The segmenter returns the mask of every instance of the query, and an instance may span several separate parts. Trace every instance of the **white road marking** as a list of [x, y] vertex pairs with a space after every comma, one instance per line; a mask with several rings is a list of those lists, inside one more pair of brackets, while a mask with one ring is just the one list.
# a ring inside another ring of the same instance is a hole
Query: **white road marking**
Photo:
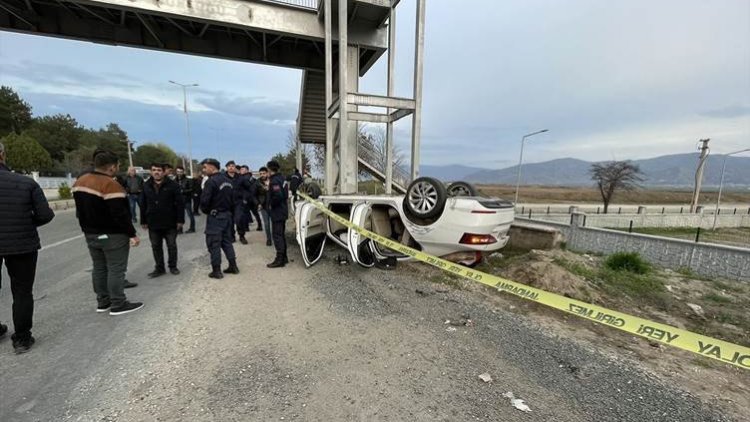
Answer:
[[49, 245], [47, 245], [41, 248], [40, 251], [42, 251], [64, 244], [84, 237], [84, 235], [82, 234], [77, 236], [60, 241]]

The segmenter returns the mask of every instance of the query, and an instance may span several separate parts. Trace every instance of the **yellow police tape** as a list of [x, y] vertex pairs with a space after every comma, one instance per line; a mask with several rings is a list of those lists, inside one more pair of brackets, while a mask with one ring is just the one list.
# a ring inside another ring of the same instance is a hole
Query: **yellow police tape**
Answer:
[[303, 193], [298, 194], [337, 222], [386, 247], [438, 268], [528, 300], [549, 306], [568, 313], [639, 336], [750, 370], [750, 348], [709, 337], [678, 328], [615, 311], [596, 305], [569, 298], [459, 265], [454, 263], [419, 251], [360, 227], [331, 211], [327, 207]]

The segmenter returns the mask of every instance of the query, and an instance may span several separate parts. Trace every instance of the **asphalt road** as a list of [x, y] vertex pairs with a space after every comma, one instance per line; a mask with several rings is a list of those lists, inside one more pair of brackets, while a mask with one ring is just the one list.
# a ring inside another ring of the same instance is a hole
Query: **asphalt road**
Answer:
[[[178, 236], [180, 259], [178, 265], [182, 272], [179, 276], [166, 275], [153, 280], [147, 280], [146, 275], [154, 266], [147, 234], [139, 229], [142, 240], [140, 247], [131, 249], [128, 273], [128, 280], [141, 284], [137, 288], [125, 290], [129, 300], [145, 302], [145, 308], [133, 314], [116, 317], [95, 313], [96, 302], [91, 283], [91, 261], [74, 211], [60, 211], [49, 225], [39, 228], [43, 247], [39, 254], [35, 287], [35, 309], [33, 334], [37, 341], [31, 352], [21, 355], [14, 355], [9, 335], [0, 341], [0, 366], [3, 380], [0, 384], [0, 421], [17, 421], [24, 415], [34, 415], [29, 420], [56, 420], [67, 399], [70, 388], [81, 380], [112, 365], [108, 360], [110, 351], [123, 349], [129, 339], [124, 333], [142, 331], [150, 313], [161, 306], [170, 306], [170, 296], [190, 279], [195, 259], [205, 253], [205, 243], [201, 232], [203, 218], [198, 219], [199, 233]], [[3, 284], [0, 293], [0, 320], [12, 329], [11, 310], [12, 300], [7, 272], [3, 266]]]
[[[237, 245], [241, 274], [218, 281], [209, 278], [202, 234], [179, 236], [182, 275], [145, 280], [153, 265], [147, 243], [132, 251], [128, 278], [142, 285], [127, 291], [130, 298], [146, 302], [144, 310], [117, 318], [95, 313], [95, 299], [90, 285], [89, 258], [72, 212], [62, 213], [41, 233], [46, 248], [41, 253], [36, 289], [35, 348], [25, 355], [14, 355], [8, 338], [0, 342], [0, 421], [263, 421], [276, 420], [325, 421], [353, 420], [426, 421], [720, 421], [729, 420], [721, 410], [639, 369], [625, 359], [615, 358], [546, 330], [528, 318], [480, 294], [429, 282], [426, 269], [418, 264], [401, 265], [392, 271], [338, 265], [332, 258], [342, 251], [328, 248], [325, 258], [311, 270], [303, 267], [296, 244], [290, 242], [290, 266], [272, 271], [263, 265], [274, 255], [259, 232], [251, 232], [250, 246]], [[10, 291], [0, 290], [0, 319], [10, 319]], [[531, 414], [516, 410], [504, 394], [511, 391], [531, 407]], [[469, 317], [474, 325], [453, 327], [444, 322]], [[495, 380], [486, 384], [477, 377], [486, 371]]]

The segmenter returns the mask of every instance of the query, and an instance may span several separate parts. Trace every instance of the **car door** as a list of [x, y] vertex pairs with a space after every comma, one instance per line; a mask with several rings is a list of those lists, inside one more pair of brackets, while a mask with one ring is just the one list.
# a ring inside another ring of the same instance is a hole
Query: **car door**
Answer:
[[297, 228], [297, 241], [300, 246], [301, 251], [306, 267], [310, 267], [320, 260], [322, 256], [327, 237], [326, 230], [326, 221], [325, 214], [311, 203], [300, 203], [295, 212], [295, 220]]
[[[370, 247], [371, 240], [361, 234], [356, 230], [348, 229], [348, 248], [353, 259], [359, 264], [364, 267], [369, 268], [375, 266], [375, 258]], [[350, 221], [360, 228], [370, 229], [370, 224], [368, 224], [368, 220], [371, 208], [369, 204], [365, 203], [359, 203], [354, 205], [351, 215]]]

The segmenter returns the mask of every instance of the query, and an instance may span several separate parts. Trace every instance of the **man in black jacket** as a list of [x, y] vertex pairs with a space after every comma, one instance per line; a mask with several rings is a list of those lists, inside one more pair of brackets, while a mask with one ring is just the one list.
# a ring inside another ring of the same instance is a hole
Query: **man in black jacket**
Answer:
[[[190, 226], [186, 233], [195, 233], [195, 219], [193, 213], [192, 199], [193, 193], [193, 180], [185, 175], [185, 169], [181, 166], [176, 166], [176, 176], [175, 180], [180, 187], [183, 198], [185, 211], [187, 214], [190, 222]], [[182, 233], [181, 228], [177, 233]]]
[[[55, 216], [50, 208], [41, 188], [32, 178], [12, 173], [5, 164], [5, 147], [0, 142], [0, 270], [4, 262], [9, 275], [13, 301], [13, 319], [15, 332], [12, 336], [13, 347], [16, 353], [23, 353], [29, 350], [35, 341], [31, 333], [34, 305], [33, 288], [40, 241], [36, 227], [49, 223]], [[0, 338], [8, 332], [7, 326], [0, 324]]]
[[194, 176], [192, 180], [193, 184], [193, 198], [192, 196], [193, 212], [194, 216], [200, 216], [200, 199], [202, 192], [202, 184], [203, 178], [202, 171], [198, 171]]
[[287, 252], [287, 248], [285, 236], [285, 224], [288, 217], [288, 191], [286, 186], [284, 177], [280, 172], [280, 166], [277, 161], [273, 160], [266, 163], [270, 174], [270, 178], [267, 196], [266, 208], [269, 214], [271, 221], [273, 243], [276, 249], [276, 256], [273, 262], [266, 266], [272, 268], [283, 267], [288, 263]]
[[166, 240], [168, 255], [168, 264], [170, 272], [175, 276], [180, 273], [177, 267], [177, 246], [176, 242], [177, 232], [182, 229], [184, 223], [185, 205], [183, 196], [178, 183], [165, 176], [163, 164], [153, 163], [151, 167], [151, 178], [144, 185], [141, 200], [141, 224], [144, 229], [148, 229], [155, 265], [154, 271], [148, 274], [148, 278], [155, 278], [165, 274], [163, 244]]

